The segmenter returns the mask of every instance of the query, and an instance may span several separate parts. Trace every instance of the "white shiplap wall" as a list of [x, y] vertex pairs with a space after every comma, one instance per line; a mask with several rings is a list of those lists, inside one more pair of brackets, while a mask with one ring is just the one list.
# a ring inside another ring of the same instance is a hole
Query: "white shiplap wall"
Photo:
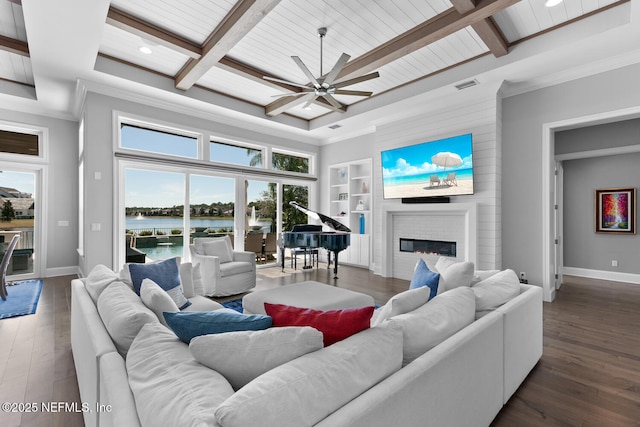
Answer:
[[[374, 164], [380, 165], [380, 152], [392, 148], [468, 133], [473, 133], [474, 177], [474, 195], [451, 197], [451, 203], [474, 203], [477, 207], [477, 256], [476, 267], [480, 269], [490, 269], [501, 268], [501, 211], [500, 194], [501, 156], [499, 131], [501, 127], [500, 120], [500, 99], [496, 94], [482, 99], [472, 100], [462, 106], [458, 105], [434, 111], [425, 111], [423, 115], [378, 127], [376, 134], [376, 146]], [[382, 187], [378, 184], [375, 188], [376, 207], [374, 214], [373, 259], [375, 272], [379, 274], [384, 260], [393, 255], [386, 253], [387, 244], [383, 242], [382, 217], [388, 211], [397, 211], [402, 209], [401, 200], [383, 200]], [[381, 168], [374, 168], [374, 182], [382, 183]], [[423, 204], [424, 209], [429, 210], [429, 204]]]

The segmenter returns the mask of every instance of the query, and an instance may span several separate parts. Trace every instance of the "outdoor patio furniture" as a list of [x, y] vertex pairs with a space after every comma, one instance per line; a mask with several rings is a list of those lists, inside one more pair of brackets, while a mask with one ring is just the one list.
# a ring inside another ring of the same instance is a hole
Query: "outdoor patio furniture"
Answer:
[[19, 235], [14, 235], [11, 241], [8, 245], [6, 250], [4, 253], [0, 267], [1, 282], [0, 285], [0, 296], [2, 300], [6, 300], [7, 296], [6, 283], [6, 278], [9, 262], [20, 237]]

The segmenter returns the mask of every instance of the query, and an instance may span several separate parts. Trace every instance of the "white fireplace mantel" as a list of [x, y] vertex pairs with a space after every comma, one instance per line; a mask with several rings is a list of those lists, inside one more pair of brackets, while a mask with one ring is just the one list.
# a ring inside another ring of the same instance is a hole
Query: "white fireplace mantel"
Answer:
[[431, 215], [444, 215], [461, 216], [463, 220], [465, 244], [464, 245], [464, 260], [467, 261], [477, 262], [477, 203], [453, 203], [439, 204], [435, 203], [425, 204], [406, 204], [388, 203], [383, 208], [381, 225], [383, 246], [382, 257], [382, 267], [380, 273], [383, 277], [391, 277], [393, 274], [393, 231], [394, 217], [400, 216]]

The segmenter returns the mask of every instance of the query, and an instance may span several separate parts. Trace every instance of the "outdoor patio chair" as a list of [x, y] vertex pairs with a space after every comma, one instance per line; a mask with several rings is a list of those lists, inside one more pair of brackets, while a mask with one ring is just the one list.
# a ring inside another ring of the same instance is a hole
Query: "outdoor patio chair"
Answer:
[[20, 237], [18, 234], [14, 235], [5, 252], [0, 266], [1, 281], [0, 286], [0, 296], [2, 300], [6, 300], [7, 296], [6, 281], [6, 276], [9, 262]]

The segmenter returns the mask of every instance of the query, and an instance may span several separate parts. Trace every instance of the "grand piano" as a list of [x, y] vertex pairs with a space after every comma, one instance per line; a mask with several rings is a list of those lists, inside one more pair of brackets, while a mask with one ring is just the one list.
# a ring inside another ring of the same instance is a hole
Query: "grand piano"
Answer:
[[[329, 217], [318, 212], [313, 211], [293, 201], [289, 204], [301, 211], [306, 213], [312, 218], [319, 220], [334, 231], [322, 231], [322, 226], [318, 226], [294, 227], [293, 231], [283, 233], [283, 242], [282, 251], [285, 248], [302, 248], [306, 250], [316, 250], [320, 248], [326, 249], [334, 254], [334, 279], [337, 279], [338, 263], [338, 253], [346, 248], [350, 245], [350, 229], [339, 222]], [[282, 267], [284, 270], [284, 256], [282, 256]]]

